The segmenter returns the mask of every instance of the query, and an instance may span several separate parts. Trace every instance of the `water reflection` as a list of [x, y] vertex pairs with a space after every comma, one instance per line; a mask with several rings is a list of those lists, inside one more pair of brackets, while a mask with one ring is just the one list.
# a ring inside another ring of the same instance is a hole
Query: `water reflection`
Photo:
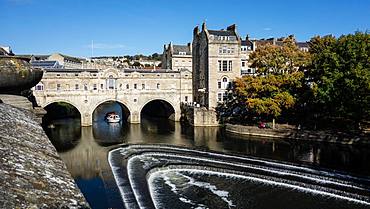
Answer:
[[179, 123], [161, 119], [150, 120], [142, 119], [142, 124], [129, 124], [125, 123], [109, 124], [99, 120], [91, 127], [79, 127], [80, 121], [74, 120], [53, 121], [55, 128], [45, 128], [47, 134], [59, 152], [61, 157], [72, 175], [77, 181], [78, 185], [89, 191], [84, 193], [89, 202], [97, 199], [96, 195], [91, 196], [92, 191], [96, 190], [96, 181], [100, 179], [104, 186], [100, 192], [106, 195], [101, 195], [102, 202], [108, 202], [104, 207], [120, 208], [120, 199], [107, 159], [108, 151], [115, 145], [129, 143], [165, 144], [180, 145], [190, 147], [243, 154], [283, 161], [307, 164], [331, 169], [335, 169], [360, 175], [370, 176], [370, 168], [367, 164], [370, 160], [370, 152], [367, 147], [353, 146], [346, 146], [330, 144], [309, 142], [299, 142], [291, 140], [273, 140], [257, 138], [242, 139], [225, 133], [217, 128], [187, 127]]

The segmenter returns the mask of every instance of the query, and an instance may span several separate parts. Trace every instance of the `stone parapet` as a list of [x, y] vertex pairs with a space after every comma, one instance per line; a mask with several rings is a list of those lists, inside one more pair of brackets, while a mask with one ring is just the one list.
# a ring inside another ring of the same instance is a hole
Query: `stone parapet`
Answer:
[[0, 208], [88, 208], [89, 206], [68, 171], [65, 165], [58, 155], [56, 150], [51, 143], [45, 134], [41, 126], [33, 119], [34, 115], [29, 111], [16, 108], [6, 104], [0, 104], [0, 204]]

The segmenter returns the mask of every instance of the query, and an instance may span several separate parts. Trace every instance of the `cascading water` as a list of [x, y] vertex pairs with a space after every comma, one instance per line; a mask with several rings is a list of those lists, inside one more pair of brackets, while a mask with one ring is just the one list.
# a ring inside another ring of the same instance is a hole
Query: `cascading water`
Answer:
[[129, 145], [109, 151], [109, 163], [111, 167], [124, 204], [126, 208], [247, 208], [251, 209], [256, 208], [293, 209], [304, 208], [352, 208], [370, 208], [370, 179], [346, 175], [327, 170], [319, 170], [307, 167], [250, 157], [228, 155], [221, 153], [197, 150], [167, 145]]

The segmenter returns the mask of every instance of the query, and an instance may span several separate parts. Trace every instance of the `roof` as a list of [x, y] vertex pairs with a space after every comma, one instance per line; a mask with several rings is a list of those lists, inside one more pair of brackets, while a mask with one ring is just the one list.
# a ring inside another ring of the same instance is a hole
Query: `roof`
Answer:
[[63, 58], [74, 62], [81, 63], [83, 59], [81, 58], [74, 57], [58, 53], [56, 54], [59, 55], [63, 57]]
[[208, 31], [211, 35], [222, 36], [236, 36], [236, 33], [234, 31], [226, 30], [208, 30]]
[[173, 54], [179, 55], [180, 52], [185, 52], [187, 56], [188, 55], [191, 55], [190, 47], [187, 45], [173, 45]]
[[158, 69], [154, 70], [142, 69], [124, 69], [124, 72], [127, 73], [137, 72], [140, 73], [179, 73], [178, 71], [174, 71], [167, 69]]
[[97, 69], [73, 69], [57, 68], [48, 68], [44, 70], [47, 72], [64, 73], [78, 73], [85, 72], [98, 73], [99, 70]]
[[241, 43], [242, 46], [248, 46], [252, 47], [253, 45], [253, 43], [249, 40], [242, 40]]
[[31, 61], [31, 65], [34, 67], [49, 68], [56, 68], [60, 67], [58, 61], [40, 61], [36, 60], [38, 61]]
[[8, 54], [4, 49], [0, 47], [0, 55], [8, 55]]
[[300, 48], [309, 48], [309, 43], [307, 42], [297, 42], [296, 45]]

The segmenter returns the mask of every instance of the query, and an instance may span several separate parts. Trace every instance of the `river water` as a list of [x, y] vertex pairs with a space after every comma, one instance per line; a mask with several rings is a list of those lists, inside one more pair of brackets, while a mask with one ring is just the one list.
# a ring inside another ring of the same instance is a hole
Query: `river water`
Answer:
[[[108, 124], [103, 121], [96, 121], [92, 127], [80, 127], [80, 121], [75, 119], [53, 120], [54, 128], [49, 128], [45, 125], [45, 130], [50, 139], [57, 149], [62, 159], [92, 208], [124, 208], [123, 202], [108, 161], [108, 155], [109, 151], [124, 144], [155, 144], [178, 145], [205, 151], [209, 150], [226, 153], [272, 160], [276, 162], [285, 162], [291, 165], [300, 164], [312, 168], [322, 169], [335, 175], [351, 175], [368, 179], [370, 175], [370, 147], [342, 145], [314, 142], [299, 142], [292, 140], [273, 140], [257, 138], [242, 139], [228, 134], [217, 128], [195, 128], [182, 125], [177, 122], [159, 119], [143, 119], [141, 124]], [[164, 196], [153, 195], [154, 201], [172, 204], [172, 208], [195, 208], [199, 206], [194, 203], [194, 207], [189, 203], [192, 193], [187, 190], [178, 190], [186, 182], [192, 182], [191, 191], [198, 188], [199, 192], [203, 193], [199, 184], [208, 186], [208, 193], [217, 194], [234, 193], [236, 199], [232, 200], [221, 195], [220, 199], [229, 204], [221, 206], [220, 200], [207, 199], [215, 204], [213, 208], [243, 208], [254, 200], [237, 194], [243, 193], [251, 195], [260, 193], [267, 190], [274, 192], [264, 196], [260, 194], [258, 201], [264, 200], [270, 204], [249, 206], [249, 208], [289, 208], [283, 204], [278, 207], [279, 198], [285, 198], [278, 194], [287, 194], [293, 204], [291, 208], [337, 208], [341, 206], [345, 208], [370, 208], [362, 205], [349, 205], [343, 204], [339, 201], [334, 204], [331, 198], [322, 199], [315, 197], [309, 197], [314, 199], [319, 199], [324, 205], [309, 204], [311, 199], [302, 199], [302, 193], [293, 192], [289, 189], [280, 189], [264, 187], [259, 187], [256, 181], [245, 180], [243, 176], [233, 176], [234, 181], [221, 181], [226, 178], [224, 172], [202, 171], [191, 169], [176, 168], [170, 171], [160, 170], [150, 177], [150, 183], [159, 194], [169, 194]], [[186, 203], [173, 203], [174, 190], [178, 192]], [[252, 188], [254, 189], [233, 191], [229, 188]], [[172, 183], [168, 181], [169, 176], [179, 180]], [[301, 199], [303, 204], [308, 204], [307, 207], [299, 207]], [[242, 202], [245, 206], [240, 206], [237, 202]], [[215, 185], [208, 185], [211, 181]], [[170, 186], [178, 186], [174, 189]], [[188, 195], [186, 200], [184, 195]]]

